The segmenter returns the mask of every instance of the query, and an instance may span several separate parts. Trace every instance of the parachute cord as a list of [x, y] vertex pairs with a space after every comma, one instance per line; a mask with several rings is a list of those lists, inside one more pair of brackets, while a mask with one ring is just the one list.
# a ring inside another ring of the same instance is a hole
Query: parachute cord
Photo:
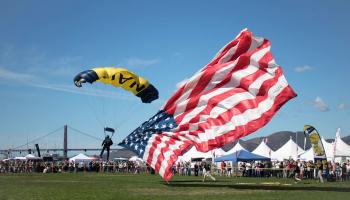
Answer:
[[133, 112], [137, 107], [140, 104], [136, 103], [133, 103], [131, 107], [128, 111], [123, 119], [124, 120], [122, 120], [118, 122], [116, 122], [115, 127], [117, 129], [119, 128], [124, 124], [132, 118], [129, 117], [132, 112], [133, 114]]
[[79, 133], [83, 135], [94, 139], [99, 141], [103, 141], [103, 139], [99, 138], [87, 133], [81, 131], [70, 126], [67, 126], [74, 131]]
[[98, 113], [98, 108], [97, 110], [96, 105], [101, 106], [100, 103], [96, 103], [99, 102], [94, 98], [100, 98], [102, 97], [98, 97], [98, 93], [99, 92], [95, 91], [95, 96], [90, 96], [86, 99], [88, 99], [86, 106], [89, 108], [87, 109], [91, 109], [94, 117], [98, 123], [99, 123], [102, 128], [104, 128], [106, 123], [102, 122], [104, 121], [106, 120], [102, 120], [97, 116], [99, 116]]

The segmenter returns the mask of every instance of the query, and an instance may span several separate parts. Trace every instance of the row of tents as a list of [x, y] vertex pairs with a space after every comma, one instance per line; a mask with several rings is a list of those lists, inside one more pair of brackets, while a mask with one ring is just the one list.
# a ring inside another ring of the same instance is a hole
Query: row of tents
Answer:
[[[79, 154], [70, 158], [69, 159], [70, 162], [88, 162], [98, 159], [94, 157], [90, 157], [82, 153], [79, 153]], [[38, 160], [43, 160], [43, 158], [41, 157], [36, 156], [32, 154], [29, 154], [25, 156], [20, 156], [4, 159], [2, 160], [5, 161], [17, 160], [21, 161]]]
[[[312, 147], [306, 150], [305, 150], [297, 144], [290, 138], [287, 142], [278, 149], [274, 151], [268, 146], [264, 140], [251, 152], [250, 156], [258, 158], [255, 160], [265, 160], [263, 158], [268, 158], [273, 161], [282, 161], [288, 159], [307, 161], [312, 161], [316, 158]], [[224, 151], [223, 149], [219, 148], [205, 153], [197, 151], [195, 147], [191, 148], [187, 153], [180, 157], [179, 157], [178, 161], [190, 161], [196, 158], [202, 158], [206, 159], [210, 158], [221, 161], [219, 158], [227, 156], [231, 158], [237, 156], [237, 152], [241, 153], [242, 150], [246, 155], [249, 151], [244, 148], [238, 141], [235, 146], [228, 151]], [[327, 160], [331, 161], [334, 160], [339, 162], [342, 159], [350, 157], [350, 146], [343, 141], [338, 135], [333, 143], [329, 143], [323, 138], [321, 138], [326, 154]], [[262, 159], [259, 156], [263, 157]]]
[[[76, 155], [70, 158], [69, 157], [69, 162], [80, 163], [90, 163], [88, 162], [99, 160], [100, 158], [92, 156], [88, 156], [82, 153], [80, 153]], [[42, 157], [38, 157], [32, 154], [27, 154], [29, 155], [24, 156], [9, 158], [1, 160], [4, 161], [13, 161], [18, 160], [22, 161], [37, 160], [43, 160], [43, 158]], [[142, 162], [142, 159], [141, 159], [136, 156], [133, 156], [129, 158], [114, 158], [115, 161], [127, 161]]]
[[3, 160], [3, 161], [16, 160], [23, 160], [21, 161], [30, 160], [40, 160], [43, 158], [39, 157], [38, 157], [32, 154], [28, 154], [25, 156], [21, 156], [15, 157], [4, 159]]

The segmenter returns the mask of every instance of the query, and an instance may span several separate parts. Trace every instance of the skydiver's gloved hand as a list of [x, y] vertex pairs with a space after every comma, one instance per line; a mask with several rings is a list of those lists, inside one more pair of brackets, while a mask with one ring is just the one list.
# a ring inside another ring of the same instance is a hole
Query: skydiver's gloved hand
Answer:
[[82, 87], [81, 83], [85, 83], [87, 82], [91, 84], [92, 83], [99, 79], [99, 78], [96, 72], [92, 70], [88, 70], [84, 71], [76, 75], [74, 79], [74, 84], [78, 87]]
[[156, 88], [151, 84], [148, 84], [150, 85], [139, 93], [138, 92], [137, 96], [140, 97], [143, 103], [150, 103], [154, 100], [158, 99], [159, 95], [158, 97], [159, 94]]

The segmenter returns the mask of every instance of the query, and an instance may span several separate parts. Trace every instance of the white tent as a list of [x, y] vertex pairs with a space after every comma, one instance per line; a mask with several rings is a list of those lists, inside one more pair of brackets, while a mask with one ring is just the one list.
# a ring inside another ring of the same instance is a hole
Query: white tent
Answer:
[[350, 157], [350, 146], [345, 143], [340, 137], [341, 136], [337, 136], [336, 141], [335, 139], [335, 144], [336, 148], [335, 155], [333, 156], [338, 157]]
[[291, 139], [280, 148], [274, 152], [271, 153], [271, 159], [273, 160], [282, 161], [285, 159], [290, 159], [297, 160], [298, 156], [299, 155], [305, 152], [300, 146], [299, 146], [290, 138]]
[[322, 137], [321, 139], [323, 146], [324, 147], [327, 159], [329, 161], [333, 160], [334, 154], [334, 143], [330, 143], [328, 142]]
[[129, 161], [138, 162], [142, 162], [140, 163], [144, 162], [142, 159], [137, 156], [132, 156], [129, 160]]
[[307, 150], [307, 151], [300, 155], [299, 154], [299, 159], [303, 161], [314, 161], [314, 151], [312, 147], [311, 148]]
[[183, 155], [178, 158], [178, 161], [191, 161], [191, 159], [196, 158], [212, 158], [212, 151], [209, 151], [205, 153], [197, 151], [197, 149], [193, 146], [190, 150]]
[[263, 141], [261, 141], [261, 142], [253, 152], [252, 150], [252, 153], [266, 157], [271, 158], [271, 156], [273, 152], [273, 150]]
[[25, 156], [25, 159], [28, 160], [40, 160], [43, 158], [39, 157], [38, 157], [32, 154], [29, 154]]
[[84, 154], [81, 153], [69, 159], [69, 162], [73, 162], [78, 163], [82, 162], [87, 163], [93, 160], [96, 160], [93, 158], [89, 157]]
[[9, 160], [20, 160], [24, 161], [27, 160], [26, 157], [25, 157], [19, 156], [21, 157], [15, 157], [12, 159]]
[[225, 155], [228, 155], [238, 151], [243, 150], [248, 151], [243, 147], [242, 147], [239, 141], [238, 141], [235, 146], [225, 153]]
[[226, 150], [225, 152], [222, 148], [218, 148], [213, 150], [213, 155], [215, 155], [215, 157], [218, 157], [226, 155]]

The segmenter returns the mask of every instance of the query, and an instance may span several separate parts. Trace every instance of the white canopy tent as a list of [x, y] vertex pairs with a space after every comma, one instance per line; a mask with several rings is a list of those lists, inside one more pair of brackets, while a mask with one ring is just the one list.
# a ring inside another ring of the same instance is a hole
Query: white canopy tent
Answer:
[[331, 143], [327, 142], [322, 136], [321, 140], [326, 153], [327, 160], [329, 161], [333, 160], [334, 156], [334, 143]]
[[273, 152], [273, 150], [263, 141], [261, 141], [261, 142], [253, 152], [252, 150], [252, 153], [262, 156], [266, 157], [271, 158], [271, 156]]
[[92, 161], [96, 159], [89, 157], [82, 153], [79, 154], [69, 159], [69, 162], [81, 163], [79, 162], [87, 163]]
[[240, 143], [239, 141], [238, 141], [235, 146], [225, 153], [225, 155], [228, 155], [238, 151], [243, 150], [247, 151]]
[[314, 161], [314, 151], [312, 147], [311, 148], [304, 152], [303, 154], [299, 155], [299, 160], [304, 161]]
[[128, 160], [130, 161], [142, 163], [144, 162], [142, 159], [137, 156], [133, 156]]
[[345, 143], [340, 137], [340, 135], [337, 139], [336, 137], [335, 144], [336, 148], [334, 156], [337, 157], [350, 157], [350, 146]]
[[29, 154], [25, 156], [26, 160], [42, 160], [42, 158], [40, 157], [38, 157], [32, 154]]
[[298, 155], [303, 154], [305, 151], [299, 146], [290, 138], [290, 140], [277, 150], [271, 153], [271, 160], [284, 161], [282, 160], [288, 159], [298, 160]]
[[218, 148], [213, 150], [213, 155], [215, 155], [215, 157], [218, 157], [226, 155], [226, 150], [225, 152], [222, 148]]
[[20, 160], [24, 161], [27, 160], [26, 157], [20, 156], [19, 157], [15, 157], [12, 159], [8, 159], [11, 160]]
[[197, 149], [193, 146], [190, 150], [183, 155], [178, 158], [178, 161], [191, 161], [191, 159], [196, 158], [212, 158], [212, 151], [209, 151], [205, 153], [197, 151]]

